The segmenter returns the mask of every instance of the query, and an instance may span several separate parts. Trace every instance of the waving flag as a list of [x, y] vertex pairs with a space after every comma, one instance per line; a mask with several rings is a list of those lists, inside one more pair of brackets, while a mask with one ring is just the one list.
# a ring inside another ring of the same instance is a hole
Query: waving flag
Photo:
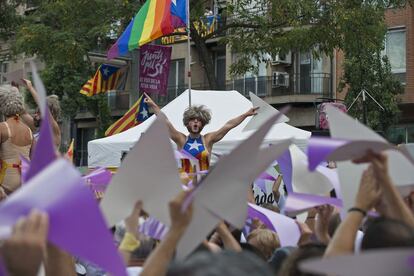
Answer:
[[108, 52], [108, 59], [112, 59], [124, 55], [128, 52], [165, 35], [173, 33], [175, 28], [185, 26], [187, 16], [186, 9], [186, 0], [147, 0], [129, 24], [126, 29]]
[[93, 78], [91, 79], [81, 88], [80, 93], [87, 96], [91, 96], [111, 90], [117, 89], [120, 85], [120, 81], [122, 79], [122, 75], [126, 73], [118, 67], [113, 66], [105, 64], [102, 64], [98, 69]]
[[147, 119], [153, 114], [149, 112], [148, 104], [144, 100], [145, 96], [143, 94], [134, 105], [128, 110], [126, 114], [108, 128], [105, 133], [105, 136], [109, 136], [120, 133], [139, 124], [143, 122]]
[[74, 147], [74, 139], [72, 139], [69, 147], [66, 154], [67, 158], [73, 163]]

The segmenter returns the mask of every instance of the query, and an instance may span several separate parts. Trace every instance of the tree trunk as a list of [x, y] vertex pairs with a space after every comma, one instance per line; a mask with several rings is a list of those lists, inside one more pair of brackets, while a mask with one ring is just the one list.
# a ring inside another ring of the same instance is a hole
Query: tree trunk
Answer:
[[217, 89], [218, 85], [217, 83], [217, 79], [215, 74], [215, 70], [212, 56], [211, 52], [207, 47], [205, 39], [199, 34], [195, 28], [193, 23], [191, 23], [191, 36], [192, 40], [195, 44], [196, 49], [198, 54], [201, 65], [202, 66], [207, 77], [208, 82], [211, 90]]

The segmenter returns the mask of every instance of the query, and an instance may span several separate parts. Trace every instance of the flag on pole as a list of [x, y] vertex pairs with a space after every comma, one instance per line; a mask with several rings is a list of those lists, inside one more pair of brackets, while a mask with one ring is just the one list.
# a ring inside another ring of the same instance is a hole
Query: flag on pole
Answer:
[[153, 114], [149, 112], [148, 104], [144, 101], [145, 97], [143, 94], [137, 101], [126, 113], [126, 114], [108, 128], [105, 133], [105, 136], [109, 136], [120, 133], [139, 124], [143, 122], [147, 119]]
[[123, 74], [125, 74], [124, 70], [119, 70], [121, 68], [110, 65], [102, 64], [98, 69], [93, 78], [91, 79], [81, 88], [80, 93], [87, 96], [91, 96], [111, 90], [115, 90], [120, 86], [120, 82]]
[[72, 139], [69, 147], [66, 154], [67, 158], [72, 162], [70, 163], [73, 163], [74, 147], [74, 139]]
[[129, 24], [126, 29], [107, 53], [108, 59], [112, 59], [124, 55], [128, 52], [165, 35], [173, 33], [175, 28], [185, 26], [186, 22], [187, 14], [185, 9], [187, 0], [147, 0]]

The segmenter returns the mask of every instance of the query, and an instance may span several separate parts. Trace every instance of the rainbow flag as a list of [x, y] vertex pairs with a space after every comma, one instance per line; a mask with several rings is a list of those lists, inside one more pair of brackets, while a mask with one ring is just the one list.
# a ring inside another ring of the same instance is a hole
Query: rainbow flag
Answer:
[[109, 136], [120, 133], [139, 124], [143, 122], [147, 119], [153, 114], [149, 112], [148, 104], [144, 100], [145, 96], [141, 95], [137, 102], [126, 112], [126, 114], [108, 128], [105, 133], [105, 136]]
[[112, 59], [124, 55], [128, 52], [165, 35], [173, 33], [175, 28], [185, 26], [187, 16], [186, 11], [186, 0], [147, 0], [129, 24], [126, 29], [107, 53], [108, 59]]
[[88, 82], [81, 87], [80, 93], [88, 96], [92, 96], [100, 93], [109, 91], [110, 90], [114, 90], [119, 88], [122, 77], [125, 72], [118, 67], [113, 66], [105, 64], [101, 64], [93, 78], [87, 81]]

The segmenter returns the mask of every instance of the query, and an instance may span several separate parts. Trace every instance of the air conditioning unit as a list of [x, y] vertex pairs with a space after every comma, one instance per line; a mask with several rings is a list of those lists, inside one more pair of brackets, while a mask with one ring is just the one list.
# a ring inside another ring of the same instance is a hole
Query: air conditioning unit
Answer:
[[283, 87], [289, 87], [289, 74], [285, 72], [273, 72], [272, 77], [272, 88]]
[[293, 53], [289, 52], [284, 54], [280, 53], [278, 54], [273, 58], [272, 59], [272, 64], [291, 64], [292, 62], [292, 54]]

